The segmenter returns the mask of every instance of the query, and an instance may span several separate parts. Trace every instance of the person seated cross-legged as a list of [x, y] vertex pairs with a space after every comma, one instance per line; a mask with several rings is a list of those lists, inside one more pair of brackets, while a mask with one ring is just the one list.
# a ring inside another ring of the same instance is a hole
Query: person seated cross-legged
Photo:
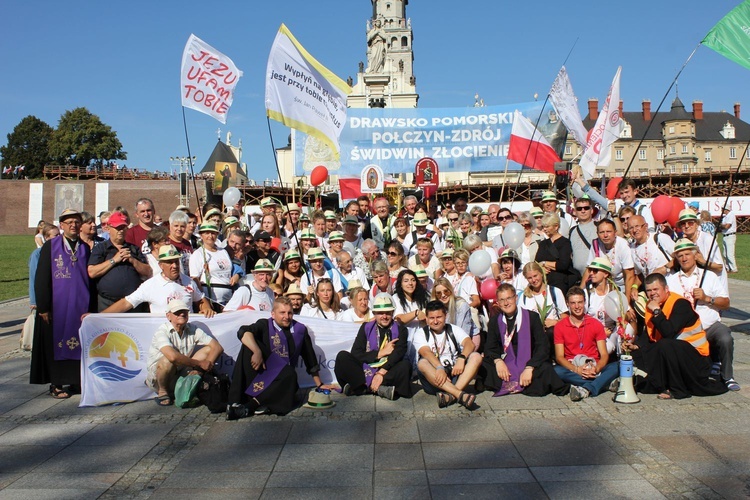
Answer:
[[335, 372], [338, 383], [342, 386], [344, 395], [360, 395], [369, 392], [391, 400], [397, 396], [411, 397], [411, 364], [406, 357], [408, 342], [408, 332], [406, 327], [395, 321], [393, 316], [394, 306], [392, 297], [384, 292], [376, 297], [373, 309], [375, 320], [362, 324], [351, 348], [351, 352], [343, 351], [339, 352], [336, 359]]
[[148, 356], [146, 385], [157, 393], [156, 403], [163, 407], [173, 404], [173, 396], [178, 376], [190, 374], [194, 371], [210, 371], [223, 350], [218, 341], [207, 334], [200, 328], [188, 322], [189, 316], [189, 306], [181, 299], [174, 299], [169, 303], [166, 315], [168, 320], [154, 334]]
[[476, 394], [464, 392], [464, 390], [475, 377], [482, 363], [482, 356], [474, 350], [474, 344], [466, 331], [457, 326], [446, 323], [447, 313], [445, 305], [436, 299], [427, 303], [425, 308], [427, 326], [416, 331], [413, 338], [413, 345], [420, 358], [417, 365], [420, 381], [426, 393], [438, 395], [438, 407], [442, 408], [457, 402], [466, 408], [472, 410]]

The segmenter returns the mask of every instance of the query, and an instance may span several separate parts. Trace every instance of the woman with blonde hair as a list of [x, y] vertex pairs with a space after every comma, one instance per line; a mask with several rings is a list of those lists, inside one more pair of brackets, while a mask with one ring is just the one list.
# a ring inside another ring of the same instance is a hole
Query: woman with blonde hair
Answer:
[[333, 282], [328, 278], [322, 278], [317, 283], [313, 295], [313, 304], [307, 304], [303, 305], [300, 315], [310, 317], [332, 320], [338, 320], [341, 313], [340, 300], [338, 295], [334, 290]]
[[569, 239], [560, 234], [560, 217], [554, 213], [546, 213], [542, 219], [542, 227], [548, 239], [539, 242], [535, 260], [544, 268], [547, 283], [560, 289], [564, 295], [570, 287], [579, 283], [581, 279], [580, 273], [573, 267], [572, 252], [572, 247]]
[[368, 291], [361, 287], [355, 287], [350, 289], [347, 293], [351, 306], [345, 311], [341, 313], [339, 320], [357, 323], [364, 323], [373, 320], [374, 318], [370, 309], [370, 304]]
[[458, 326], [469, 334], [476, 347], [478, 347], [480, 338], [478, 334], [479, 330], [472, 320], [471, 309], [468, 303], [463, 299], [454, 294], [453, 287], [449, 280], [445, 278], [437, 278], [434, 283], [432, 290], [431, 299], [441, 301], [447, 308], [447, 315], [446, 322]]
[[536, 232], [537, 226], [536, 220], [531, 216], [529, 212], [522, 212], [518, 214], [518, 222], [524, 229], [525, 233], [524, 240], [520, 249], [519, 250], [519, 256], [522, 264], [534, 261], [537, 253], [539, 242], [545, 239]]
[[42, 234], [43, 229], [47, 224], [44, 220], [40, 220], [37, 226], [37, 228], [36, 233], [34, 237], [36, 245], [36, 248], [40, 248], [44, 245], [45, 240]]
[[[554, 347], [554, 327], [560, 320], [568, 315], [568, 310], [564, 295], [560, 289], [548, 284], [543, 266], [536, 262], [529, 262], [523, 268], [523, 275], [526, 279], [528, 284], [523, 293], [519, 298], [519, 307], [538, 313], [547, 333], [551, 347]], [[550, 349], [551, 355], [555, 349]]]

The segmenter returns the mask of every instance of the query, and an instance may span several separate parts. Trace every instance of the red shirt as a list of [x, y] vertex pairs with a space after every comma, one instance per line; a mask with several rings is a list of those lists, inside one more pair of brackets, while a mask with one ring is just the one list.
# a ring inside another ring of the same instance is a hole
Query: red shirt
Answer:
[[125, 237], [125, 241], [136, 246], [142, 250], [145, 255], [149, 250], [144, 251], [144, 243], [146, 240], [150, 231], [143, 228], [138, 224], [137, 224], [127, 230]]
[[585, 315], [583, 322], [579, 328], [572, 324], [569, 317], [565, 317], [556, 324], [554, 328], [554, 344], [564, 344], [564, 358], [568, 360], [574, 359], [576, 355], [581, 354], [599, 361], [600, 357], [599, 351], [596, 344], [598, 340], [606, 341], [606, 334], [603, 326], [599, 321], [588, 315]]

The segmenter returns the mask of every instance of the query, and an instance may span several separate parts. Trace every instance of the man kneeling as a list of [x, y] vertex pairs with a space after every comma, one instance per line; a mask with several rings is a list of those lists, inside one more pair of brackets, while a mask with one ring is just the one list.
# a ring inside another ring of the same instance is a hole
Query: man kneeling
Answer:
[[602, 323], [585, 313], [586, 307], [584, 291], [579, 287], [573, 287], [565, 294], [570, 315], [556, 324], [554, 331], [555, 355], [556, 362], [555, 371], [562, 380], [571, 384], [570, 397], [571, 401], [578, 401], [589, 396], [595, 396], [608, 389], [610, 385], [618, 376], [619, 368], [617, 363], [608, 364], [608, 353], [606, 345], [607, 336]]
[[406, 327], [394, 321], [393, 316], [394, 306], [392, 298], [388, 293], [381, 293], [376, 297], [372, 310], [376, 320], [362, 324], [350, 352], [346, 351], [339, 352], [336, 359], [335, 371], [338, 382], [342, 385], [344, 394], [348, 396], [364, 394], [368, 391], [387, 399], [393, 400], [397, 396], [411, 397], [411, 364], [405, 357], [408, 345], [407, 341], [408, 333]]
[[294, 397], [299, 388], [295, 368], [300, 356], [318, 388], [333, 390], [333, 386], [323, 385], [318, 373], [320, 369], [306, 326], [293, 320], [292, 306], [288, 298], [280, 297], [274, 301], [271, 318], [258, 320], [255, 324], [241, 327], [237, 333], [242, 345], [237, 357], [228, 399], [227, 420], [234, 420], [255, 414], [268, 413], [283, 415], [293, 410], [295, 405]]
[[468, 409], [472, 409], [476, 396], [463, 391], [475, 377], [482, 362], [481, 354], [474, 352], [474, 344], [467, 333], [457, 325], [446, 324], [447, 312], [445, 305], [441, 301], [434, 300], [427, 303], [425, 307], [427, 326], [414, 334], [413, 345], [420, 358], [417, 366], [421, 383], [426, 393], [438, 396], [438, 407], [443, 408], [457, 402]]
[[189, 307], [183, 300], [175, 299], [169, 303], [166, 314], [168, 321], [161, 326], [154, 334], [148, 356], [146, 385], [157, 393], [156, 403], [163, 407], [173, 404], [173, 395], [178, 376], [184, 376], [196, 370], [210, 371], [223, 350], [219, 342], [194, 325], [189, 323]]

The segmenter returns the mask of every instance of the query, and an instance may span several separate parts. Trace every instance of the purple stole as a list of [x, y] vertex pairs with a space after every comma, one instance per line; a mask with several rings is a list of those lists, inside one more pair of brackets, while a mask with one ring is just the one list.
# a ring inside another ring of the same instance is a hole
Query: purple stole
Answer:
[[[377, 351], [379, 350], [378, 339], [378, 326], [376, 321], [372, 321], [365, 324], [365, 333], [367, 341], [366, 352]], [[377, 370], [367, 363], [363, 363], [362, 366], [366, 381], [366, 386], [369, 387]], [[398, 325], [394, 320], [391, 327], [391, 340], [398, 339], [399, 335], [399, 330]]]
[[52, 310], [51, 319], [52, 323], [53, 351], [55, 360], [81, 360], [81, 348], [79, 336], [79, 331], [81, 324], [81, 316], [89, 311], [90, 294], [88, 273], [87, 269], [90, 252], [88, 245], [79, 240], [74, 256], [65, 243], [64, 234], [51, 240]]
[[[500, 389], [495, 392], [494, 396], [500, 396], [508, 394], [521, 392], [525, 389], [519, 383], [520, 376], [531, 357], [531, 335], [529, 313], [527, 309], [518, 309], [515, 325], [517, 338], [517, 344], [518, 352], [516, 353], [511, 342], [509, 342], [504, 351], [506, 355], [504, 361], [507, 366], [510, 373], [510, 380], [507, 382], [503, 381]], [[505, 345], [504, 338], [507, 332], [507, 324], [503, 321], [504, 315], [501, 313], [498, 317], [498, 337], [499, 342]], [[518, 321], [521, 320], [521, 325], [518, 329]]]
[[256, 397], [269, 387], [277, 377], [284, 367], [290, 365], [294, 367], [299, 356], [299, 351], [304, 339], [304, 335], [306, 330], [303, 324], [293, 321], [291, 331], [296, 348], [296, 354], [290, 352], [287, 340], [286, 335], [281, 329], [277, 329], [272, 318], [268, 318], [268, 323], [269, 339], [272, 346], [270, 356], [265, 361], [265, 369], [257, 373], [250, 386], [246, 389], [245, 393], [252, 397]]

